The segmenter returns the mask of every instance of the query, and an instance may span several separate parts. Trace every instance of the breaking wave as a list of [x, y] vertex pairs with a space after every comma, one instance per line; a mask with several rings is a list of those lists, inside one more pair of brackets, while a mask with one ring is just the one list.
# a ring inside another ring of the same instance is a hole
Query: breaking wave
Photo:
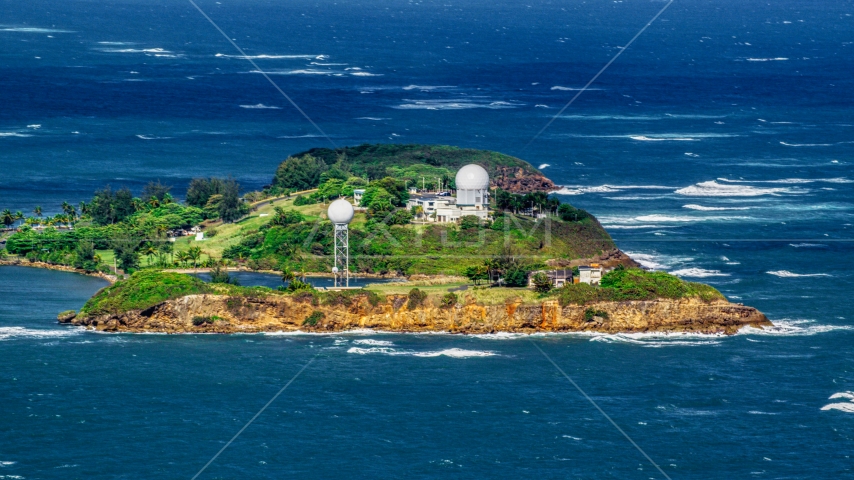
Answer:
[[555, 91], [592, 91], [596, 90], [600, 91], [604, 89], [598, 88], [579, 88], [559, 86], [554, 86], [550, 88], [550, 90]]
[[7, 32], [34, 33], [76, 33], [73, 31], [57, 29], [53, 29], [34, 27], [2, 27], [0, 31]]
[[464, 100], [465, 101], [447, 99], [435, 100], [418, 100], [404, 99], [405, 103], [393, 107], [391, 108], [406, 110], [457, 110], [483, 108], [486, 109], [509, 109], [516, 108], [522, 104], [516, 102]]
[[496, 352], [473, 350], [467, 350], [456, 348], [447, 349], [435, 351], [420, 352], [414, 351], [402, 351], [387, 347], [374, 347], [368, 348], [352, 347], [346, 351], [349, 353], [364, 355], [369, 354], [381, 354], [393, 356], [437, 357], [441, 356], [445, 356], [453, 358], [467, 358], [496, 356]]
[[384, 340], [366, 339], [353, 340], [353, 344], [366, 345], [375, 346], [390, 347], [394, 346], [393, 342]]
[[684, 196], [707, 197], [749, 197], [769, 195], [777, 196], [784, 194], [801, 194], [809, 192], [805, 189], [794, 187], [758, 187], [740, 184], [736, 185], [728, 184], [722, 184], [713, 180], [700, 183], [687, 187], [676, 190], [675, 193]]
[[645, 135], [636, 135], [634, 136], [629, 136], [631, 139], [639, 141], [697, 141], [697, 138], [687, 137], [653, 137]]
[[402, 89], [407, 91], [414, 90], [427, 91], [431, 91], [440, 89], [444, 89], [457, 88], [454, 86], [429, 86], [413, 85], [402, 87]]
[[843, 177], [836, 177], [832, 178], [819, 178], [815, 179], [791, 178], [772, 180], [736, 180], [724, 178], [719, 178], [716, 180], [730, 183], [758, 183], [781, 184], [799, 184], [822, 183], [845, 184], [854, 183], [854, 180]]
[[23, 327], [0, 327], [0, 341], [4, 340], [20, 338], [56, 338], [67, 337], [80, 334], [83, 330], [71, 329], [53, 330], [31, 329]]
[[144, 140], [159, 140], [170, 139], [174, 137], [162, 137], [152, 136], [140, 135], [136, 135], [137, 138]]
[[722, 272], [718, 270], [710, 270], [698, 268], [687, 268], [669, 272], [675, 276], [684, 277], [699, 278], [720, 277], [729, 277], [730, 274]]
[[774, 327], [768, 327], [758, 328], [747, 326], [739, 330], [738, 335], [758, 335], [781, 336], [810, 336], [823, 333], [840, 330], [854, 330], [854, 326], [842, 325], [824, 325], [816, 324], [814, 320], [802, 320], [782, 319], [773, 321]]
[[595, 334], [589, 341], [594, 342], [617, 343], [631, 344], [648, 348], [656, 348], [686, 346], [708, 346], [721, 344], [721, 335], [703, 334], [675, 334], [653, 333], [634, 333], [632, 334]]
[[816, 277], [828, 277], [833, 276], [825, 273], [805, 274], [799, 274], [795, 273], [785, 270], [779, 270], [777, 271], [770, 271], [766, 273], [779, 277], [784, 278]]
[[281, 107], [272, 106], [268, 106], [260, 103], [259, 104], [253, 105], [240, 105], [240, 108], [249, 109], [281, 109]]
[[14, 132], [0, 132], [0, 137], [19, 137], [21, 138], [32, 137], [32, 135], [26, 134], [22, 134]]
[[816, 147], [831, 146], [834, 144], [791, 144], [786, 142], [780, 141], [779, 143], [782, 145], [786, 146], [795, 147]]
[[740, 210], [747, 210], [752, 207], [712, 207], [693, 204], [689, 204], [687, 205], [683, 205], [682, 208], [701, 211], [717, 211]]
[[329, 57], [325, 55], [254, 55], [245, 56], [241, 55], [232, 55], [217, 53], [215, 57], [225, 58], [250, 59], [307, 59], [323, 60]]
[[840, 392], [834, 394], [829, 397], [830, 400], [841, 399], [847, 399], [849, 402], [843, 402], [833, 403], [826, 405], [821, 408], [822, 411], [836, 410], [848, 413], [854, 413], [854, 392], [848, 391]]
[[789, 60], [788, 58], [784, 57], [777, 57], [773, 58], [747, 58], [744, 60], [751, 62], [760, 62], [779, 61], [785, 61]]
[[628, 185], [624, 186], [612, 185], [588, 186], [579, 186], [564, 186], [557, 190], [550, 192], [551, 193], [566, 195], [579, 195], [587, 193], [615, 193], [627, 190], [641, 190], [645, 189], [658, 190], [670, 190], [675, 187], [652, 185]]
[[800, 243], [796, 244], [788, 244], [791, 246], [795, 248], [824, 248], [829, 247], [825, 244], [805, 243]]

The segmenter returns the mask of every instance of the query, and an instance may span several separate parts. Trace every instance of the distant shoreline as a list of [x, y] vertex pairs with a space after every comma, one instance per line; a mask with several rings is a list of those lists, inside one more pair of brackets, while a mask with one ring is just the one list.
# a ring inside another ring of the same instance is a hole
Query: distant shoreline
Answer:
[[30, 262], [29, 260], [15, 259], [7, 259], [0, 259], [0, 267], [5, 266], [14, 266], [45, 269], [48, 270], [60, 271], [70, 273], [75, 273], [87, 276], [99, 278], [113, 284], [117, 281], [117, 276], [106, 274], [102, 272], [90, 272], [80, 269], [75, 268], [70, 266], [50, 264], [43, 262]]

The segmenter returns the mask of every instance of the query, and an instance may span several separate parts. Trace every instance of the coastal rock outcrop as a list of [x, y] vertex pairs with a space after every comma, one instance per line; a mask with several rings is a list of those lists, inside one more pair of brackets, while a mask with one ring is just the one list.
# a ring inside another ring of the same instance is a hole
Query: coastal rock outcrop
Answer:
[[493, 185], [505, 190], [515, 193], [527, 193], [540, 191], [545, 192], [550, 192], [557, 189], [556, 185], [548, 178], [538, 172], [532, 173], [520, 167], [499, 167], [495, 173], [491, 174]]
[[524, 304], [519, 300], [510, 300], [503, 305], [481, 305], [466, 297], [461, 304], [450, 307], [430, 305], [409, 309], [405, 296], [391, 295], [383, 301], [372, 304], [368, 296], [354, 296], [348, 304], [318, 305], [309, 296], [303, 299], [291, 296], [271, 295], [254, 298], [219, 295], [190, 295], [164, 302], [144, 310], [137, 310], [115, 315], [68, 318], [67, 323], [110, 332], [231, 333], [282, 331], [334, 332], [356, 329], [370, 329], [393, 332], [440, 332], [470, 334], [506, 332], [530, 333], [541, 332], [587, 332], [620, 333], [646, 332], [731, 334], [748, 325], [760, 328], [773, 325], [764, 315], [756, 309], [722, 300], [707, 302], [694, 298], [667, 300], [604, 302], [584, 306], [576, 305], [561, 306], [556, 300], [546, 300], [536, 304]]

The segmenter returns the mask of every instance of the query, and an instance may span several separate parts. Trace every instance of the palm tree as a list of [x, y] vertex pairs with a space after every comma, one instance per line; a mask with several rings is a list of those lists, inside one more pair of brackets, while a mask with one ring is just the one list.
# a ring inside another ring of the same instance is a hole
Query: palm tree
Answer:
[[189, 260], [188, 256], [188, 252], [184, 251], [179, 251], [175, 256], [177, 261], [182, 265], [183, 265]]
[[151, 256], [157, 254], [158, 250], [155, 245], [151, 242], [147, 242], [142, 249], [141, 253], [147, 257], [147, 261], [149, 266], [151, 265]]
[[8, 209], [4, 209], [0, 214], [0, 220], [7, 228], [14, 224], [15, 220], [15, 215]]
[[16, 211], [14, 215], [15, 217], [15, 221], [18, 221], [24, 219], [24, 214], [20, 211]]
[[42, 207], [40, 206], [36, 206], [34, 209], [34, 213], [37, 217], [41, 217], [42, 215]]
[[284, 270], [282, 273], [282, 279], [283, 283], [289, 283], [293, 281], [296, 278], [295, 273], [289, 270]]
[[202, 252], [201, 248], [197, 246], [194, 246], [189, 248], [187, 252], [188, 256], [188, 260], [193, 260], [194, 270], [197, 266], [197, 261], [201, 258]]

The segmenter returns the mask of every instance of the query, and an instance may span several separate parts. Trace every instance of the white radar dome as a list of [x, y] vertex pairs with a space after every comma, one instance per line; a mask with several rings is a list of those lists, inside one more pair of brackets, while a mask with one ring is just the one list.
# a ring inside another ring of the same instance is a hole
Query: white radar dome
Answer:
[[327, 215], [330, 221], [334, 224], [349, 224], [354, 217], [354, 207], [346, 199], [338, 199], [330, 204], [327, 211]]
[[461, 168], [456, 175], [455, 180], [457, 190], [485, 190], [489, 188], [489, 176], [486, 170], [479, 165], [474, 164], [470, 164]]

